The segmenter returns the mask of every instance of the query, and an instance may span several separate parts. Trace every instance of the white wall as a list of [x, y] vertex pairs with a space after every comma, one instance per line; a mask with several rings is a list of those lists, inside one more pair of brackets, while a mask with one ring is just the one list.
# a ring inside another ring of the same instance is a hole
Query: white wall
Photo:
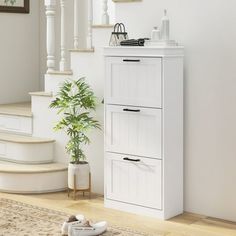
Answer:
[[185, 46], [185, 136], [185, 210], [188, 211], [236, 221], [236, 189], [235, 185], [236, 179], [236, 70], [236, 45], [236, 30], [235, 26], [236, 20], [235, 10], [236, 6], [235, 0], [208, 0], [145, 0], [141, 3], [117, 4], [116, 13], [117, 20], [125, 23], [131, 37], [144, 37], [149, 36], [152, 27], [159, 24], [163, 9], [167, 7], [171, 21], [171, 32], [172, 38], [177, 40]]
[[31, 1], [30, 14], [0, 13], [0, 63], [0, 104], [7, 103], [25, 101], [29, 100], [28, 92], [38, 90], [39, 84], [39, 1]]

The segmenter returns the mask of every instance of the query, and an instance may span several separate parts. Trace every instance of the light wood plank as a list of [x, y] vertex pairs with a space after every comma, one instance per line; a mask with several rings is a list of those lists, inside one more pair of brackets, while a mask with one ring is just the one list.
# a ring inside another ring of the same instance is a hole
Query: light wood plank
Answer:
[[52, 97], [53, 95], [53, 93], [52, 92], [48, 92], [40, 91], [38, 92], [30, 92], [29, 94], [32, 96], [37, 96], [48, 97]]
[[[163, 236], [227, 236], [236, 235], [236, 231], [234, 228], [236, 223], [231, 223], [222, 225], [222, 221], [214, 219], [214, 224], [204, 222], [206, 217], [189, 213], [185, 213], [168, 221], [162, 221], [148, 217], [140, 216], [110, 209], [103, 208], [103, 197], [98, 195], [93, 194], [91, 198], [85, 196], [79, 195], [77, 202], [67, 196], [67, 192], [61, 192], [61, 193], [34, 195], [20, 195], [0, 193], [0, 197], [3, 197], [23, 202], [34, 205], [56, 210], [60, 210], [70, 214], [76, 214], [80, 213], [85, 215], [87, 219], [100, 220], [107, 220], [109, 224], [117, 225], [123, 227], [128, 227], [138, 231], [141, 231], [154, 236], [158, 235]], [[202, 227], [199, 222], [209, 225], [206, 227]]]
[[95, 49], [94, 48], [88, 49], [90, 48], [86, 49], [88, 48], [83, 48], [79, 49], [72, 49], [68, 50], [71, 52], [86, 53], [94, 53]]
[[143, 0], [114, 0], [112, 1], [116, 3], [119, 2], [123, 2], [121, 3], [130, 2], [140, 2]]
[[70, 69], [69, 71], [51, 71], [47, 72], [47, 74], [52, 75], [73, 75], [73, 73]]
[[45, 143], [51, 143], [56, 141], [52, 139], [41, 138], [19, 135], [4, 133], [0, 133], [0, 141], [16, 143], [30, 144]]
[[66, 164], [56, 163], [32, 165], [26, 164], [18, 164], [6, 162], [0, 162], [0, 173], [12, 173], [16, 174], [17, 173], [21, 174], [40, 173], [47, 173], [54, 172], [65, 171], [68, 169], [68, 165]]
[[113, 28], [114, 26], [115, 25], [109, 24], [99, 24], [95, 25], [96, 24], [92, 25], [92, 28]]
[[23, 103], [5, 104], [0, 105], [0, 114], [8, 115], [23, 116], [30, 117], [32, 116], [31, 107], [31, 103], [29, 102], [25, 102]]

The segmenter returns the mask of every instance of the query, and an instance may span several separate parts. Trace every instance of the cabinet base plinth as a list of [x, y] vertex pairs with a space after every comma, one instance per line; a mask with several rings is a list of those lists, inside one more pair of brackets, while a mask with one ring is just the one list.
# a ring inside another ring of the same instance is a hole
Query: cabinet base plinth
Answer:
[[126, 203], [113, 200], [109, 199], [104, 199], [104, 206], [107, 208], [111, 208], [116, 210], [123, 211], [130, 213], [136, 214], [144, 216], [156, 218], [162, 220], [167, 220], [175, 216], [179, 215], [183, 213], [183, 211], [178, 212], [174, 213], [176, 214], [170, 215], [165, 214], [163, 210], [154, 209], [150, 208], [142, 207], [143, 206], [134, 205]]

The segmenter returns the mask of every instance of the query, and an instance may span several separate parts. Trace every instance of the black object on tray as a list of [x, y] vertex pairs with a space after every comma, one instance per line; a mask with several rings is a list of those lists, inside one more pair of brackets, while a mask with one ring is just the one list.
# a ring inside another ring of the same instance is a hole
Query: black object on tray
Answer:
[[136, 39], [124, 40], [120, 42], [120, 45], [123, 46], [144, 46], [145, 42], [145, 40], [149, 40], [146, 38], [139, 38], [141, 39]]

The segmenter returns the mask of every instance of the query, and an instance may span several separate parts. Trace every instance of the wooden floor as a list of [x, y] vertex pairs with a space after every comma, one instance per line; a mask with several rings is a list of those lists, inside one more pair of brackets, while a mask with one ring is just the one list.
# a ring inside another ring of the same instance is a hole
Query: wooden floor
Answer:
[[88, 218], [94, 220], [107, 220], [111, 224], [135, 229], [156, 236], [222, 236], [236, 236], [236, 223], [228, 222], [207, 217], [188, 213], [183, 214], [168, 221], [163, 221], [147, 217], [144, 217], [104, 208], [103, 205], [103, 198], [100, 196], [92, 195], [91, 199], [81, 196], [75, 201], [67, 198], [67, 193], [62, 193], [35, 195], [16, 195], [0, 193], [0, 197], [7, 198], [30, 204], [66, 212], [70, 214], [74, 214], [79, 213], [83, 214]]

